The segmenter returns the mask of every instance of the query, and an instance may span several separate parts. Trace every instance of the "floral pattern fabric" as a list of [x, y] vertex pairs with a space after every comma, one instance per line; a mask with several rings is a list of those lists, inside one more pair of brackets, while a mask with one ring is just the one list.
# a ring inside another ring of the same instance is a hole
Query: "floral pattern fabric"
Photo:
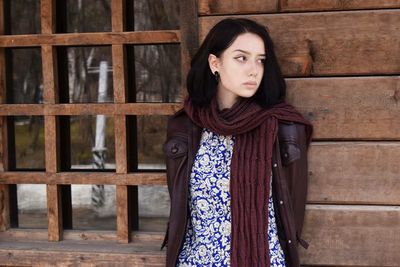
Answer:
[[[205, 128], [204, 128], [201, 135], [200, 147], [196, 155], [190, 177], [189, 188], [189, 201], [190, 215], [188, 219], [184, 243], [178, 257], [177, 266], [181, 267], [192, 266], [230, 266], [231, 217], [230, 208], [230, 193], [229, 189], [230, 171], [230, 166], [235, 138], [234, 136], [226, 136], [218, 135]], [[265, 251], [270, 254], [271, 263], [271, 267], [285, 267], [285, 260], [283, 251], [280, 245], [277, 233], [272, 195], [271, 189], [269, 200], [269, 215], [268, 236], [270, 251]]]

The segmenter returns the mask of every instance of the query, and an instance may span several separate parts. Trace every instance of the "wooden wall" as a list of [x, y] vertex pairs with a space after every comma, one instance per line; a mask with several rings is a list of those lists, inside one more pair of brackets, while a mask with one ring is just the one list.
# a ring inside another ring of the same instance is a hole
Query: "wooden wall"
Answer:
[[199, 0], [199, 35], [201, 41], [213, 25], [225, 17], [244, 17], [254, 19], [267, 27], [275, 43], [275, 47], [288, 87], [288, 101], [298, 108], [314, 125], [315, 133], [309, 156], [309, 187], [305, 226], [303, 236], [310, 244], [308, 251], [300, 247], [302, 265], [311, 266], [400, 266], [400, 76], [400, 1], [331, 1], [327, 0], [313, 1], [309, 0], [263, 1], [221, 1]]

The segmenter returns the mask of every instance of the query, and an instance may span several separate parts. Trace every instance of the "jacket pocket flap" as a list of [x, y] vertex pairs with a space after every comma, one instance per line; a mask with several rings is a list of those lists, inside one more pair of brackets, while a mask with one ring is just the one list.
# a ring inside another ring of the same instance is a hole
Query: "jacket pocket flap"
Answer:
[[299, 147], [297, 143], [291, 142], [282, 142], [280, 146], [281, 152], [282, 164], [286, 166], [290, 164], [290, 163], [299, 159], [300, 159], [301, 155], [301, 152]]

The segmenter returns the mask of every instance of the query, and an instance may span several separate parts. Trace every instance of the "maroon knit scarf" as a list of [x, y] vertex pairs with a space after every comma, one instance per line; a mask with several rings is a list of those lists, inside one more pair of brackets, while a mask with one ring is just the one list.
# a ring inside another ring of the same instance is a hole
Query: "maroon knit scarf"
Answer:
[[220, 135], [235, 135], [235, 143], [231, 163], [230, 191], [231, 195], [231, 267], [240, 267], [270, 266], [268, 238], [268, 201], [270, 189], [270, 181], [273, 146], [278, 130], [278, 120], [293, 121], [307, 125], [308, 138], [307, 143], [311, 141], [311, 124], [291, 105], [283, 103], [274, 106], [268, 109], [264, 109], [249, 99], [243, 97], [230, 108], [219, 111], [215, 96], [207, 107], [198, 107], [193, 105], [188, 97], [184, 103], [184, 109], [192, 121], [199, 126], [210, 130]]

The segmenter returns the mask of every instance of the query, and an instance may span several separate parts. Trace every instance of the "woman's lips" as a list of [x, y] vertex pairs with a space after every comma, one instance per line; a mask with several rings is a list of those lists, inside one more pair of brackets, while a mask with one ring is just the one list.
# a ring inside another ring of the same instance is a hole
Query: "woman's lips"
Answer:
[[249, 87], [253, 87], [257, 86], [257, 83], [252, 81], [247, 81], [249, 82], [246, 82], [243, 84]]

